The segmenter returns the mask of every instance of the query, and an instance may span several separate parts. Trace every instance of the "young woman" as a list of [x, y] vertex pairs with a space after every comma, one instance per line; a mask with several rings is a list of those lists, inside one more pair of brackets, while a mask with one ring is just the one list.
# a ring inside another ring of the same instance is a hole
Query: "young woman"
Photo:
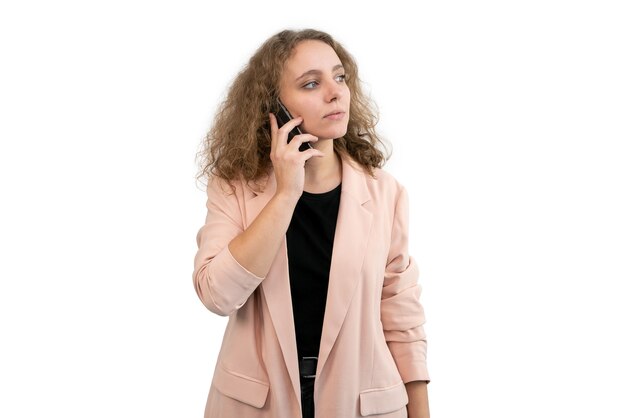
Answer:
[[[406, 190], [395, 178], [381, 168], [386, 157], [379, 148], [382, 143], [374, 128], [377, 120], [361, 88], [356, 63], [350, 54], [327, 33], [309, 29], [298, 31], [285, 30], [266, 40], [236, 77], [203, 145], [201, 177], [207, 177], [207, 221], [197, 234], [198, 251], [194, 261], [193, 282], [199, 298], [210, 311], [229, 318], [206, 403], [205, 417], [287, 418], [304, 417], [345, 418], [366, 416], [428, 418], [426, 341], [417, 266], [408, 253], [408, 200]], [[279, 98], [294, 118], [279, 129], [275, 115]], [[297, 126], [303, 133], [288, 141], [288, 133]], [[313, 148], [298, 150], [307, 141]]]

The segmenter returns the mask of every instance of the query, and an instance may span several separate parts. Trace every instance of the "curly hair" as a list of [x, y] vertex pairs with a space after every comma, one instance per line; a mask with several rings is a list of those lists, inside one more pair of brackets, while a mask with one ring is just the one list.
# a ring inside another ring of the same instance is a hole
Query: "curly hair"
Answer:
[[376, 133], [375, 126], [378, 122], [378, 109], [375, 103], [365, 96], [359, 79], [356, 61], [339, 42], [335, 41], [329, 34], [315, 29], [305, 29], [297, 31], [284, 30], [272, 36], [261, 45], [233, 81], [224, 100], [218, 108], [212, 126], [203, 141], [203, 149], [197, 153], [196, 159], [200, 158], [200, 169], [195, 180], [216, 176], [226, 180], [232, 186], [231, 180], [238, 179], [256, 183], [268, 175], [272, 167], [270, 156], [271, 146], [271, 130], [268, 114], [275, 111], [275, 104], [279, 96], [279, 87], [284, 64], [291, 56], [297, 44], [305, 40], [320, 40], [333, 48], [344, 67], [346, 76], [345, 81], [351, 93], [348, 127], [345, 136], [333, 140], [334, 151], [340, 155], [349, 155], [364, 168], [369, 175], [374, 176], [374, 168], [382, 167], [391, 154], [383, 138]]

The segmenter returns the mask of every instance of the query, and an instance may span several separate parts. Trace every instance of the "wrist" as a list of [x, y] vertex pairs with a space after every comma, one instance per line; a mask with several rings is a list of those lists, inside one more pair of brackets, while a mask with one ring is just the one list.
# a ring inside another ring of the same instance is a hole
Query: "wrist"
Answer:
[[297, 195], [292, 192], [287, 192], [277, 191], [272, 198], [272, 199], [278, 202], [282, 205], [293, 206], [294, 208], [298, 201], [301, 195]]

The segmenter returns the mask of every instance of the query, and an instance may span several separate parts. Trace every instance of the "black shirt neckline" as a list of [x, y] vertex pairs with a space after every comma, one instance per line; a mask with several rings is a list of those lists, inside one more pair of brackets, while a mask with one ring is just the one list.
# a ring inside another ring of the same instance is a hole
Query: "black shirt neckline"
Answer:
[[338, 183], [340, 184], [333, 189], [329, 191], [321, 193], [315, 193], [307, 192], [303, 190], [302, 197], [302, 198], [309, 199], [326, 199], [331, 197], [338, 193], [341, 188], [341, 183]]

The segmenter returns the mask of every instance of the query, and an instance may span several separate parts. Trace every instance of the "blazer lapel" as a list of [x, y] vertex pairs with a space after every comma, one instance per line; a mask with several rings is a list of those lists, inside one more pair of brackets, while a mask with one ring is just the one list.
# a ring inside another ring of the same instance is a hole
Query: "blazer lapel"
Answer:
[[320, 376], [326, 362], [343, 324], [355, 290], [362, 276], [361, 271], [368, 243], [373, 216], [368, 206], [364, 204], [371, 199], [366, 180], [367, 173], [361, 168], [357, 168], [357, 163], [342, 156], [342, 190], [333, 246], [326, 305], [317, 366], [316, 375]]
[[[329, 276], [329, 284], [316, 375], [320, 375], [344, 321], [352, 296], [361, 276], [361, 270], [368, 241], [373, 214], [363, 205], [371, 199], [366, 182], [366, 174], [351, 158], [342, 156], [342, 187]], [[269, 271], [261, 286], [281, 348], [296, 396], [300, 400], [300, 382], [296, 340], [289, 277], [286, 236], [285, 235]], [[245, 209], [246, 229], [276, 192], [276, 179], [272, 170], [261, 193], [254, 192], [254, 197], [246, 202]]]

